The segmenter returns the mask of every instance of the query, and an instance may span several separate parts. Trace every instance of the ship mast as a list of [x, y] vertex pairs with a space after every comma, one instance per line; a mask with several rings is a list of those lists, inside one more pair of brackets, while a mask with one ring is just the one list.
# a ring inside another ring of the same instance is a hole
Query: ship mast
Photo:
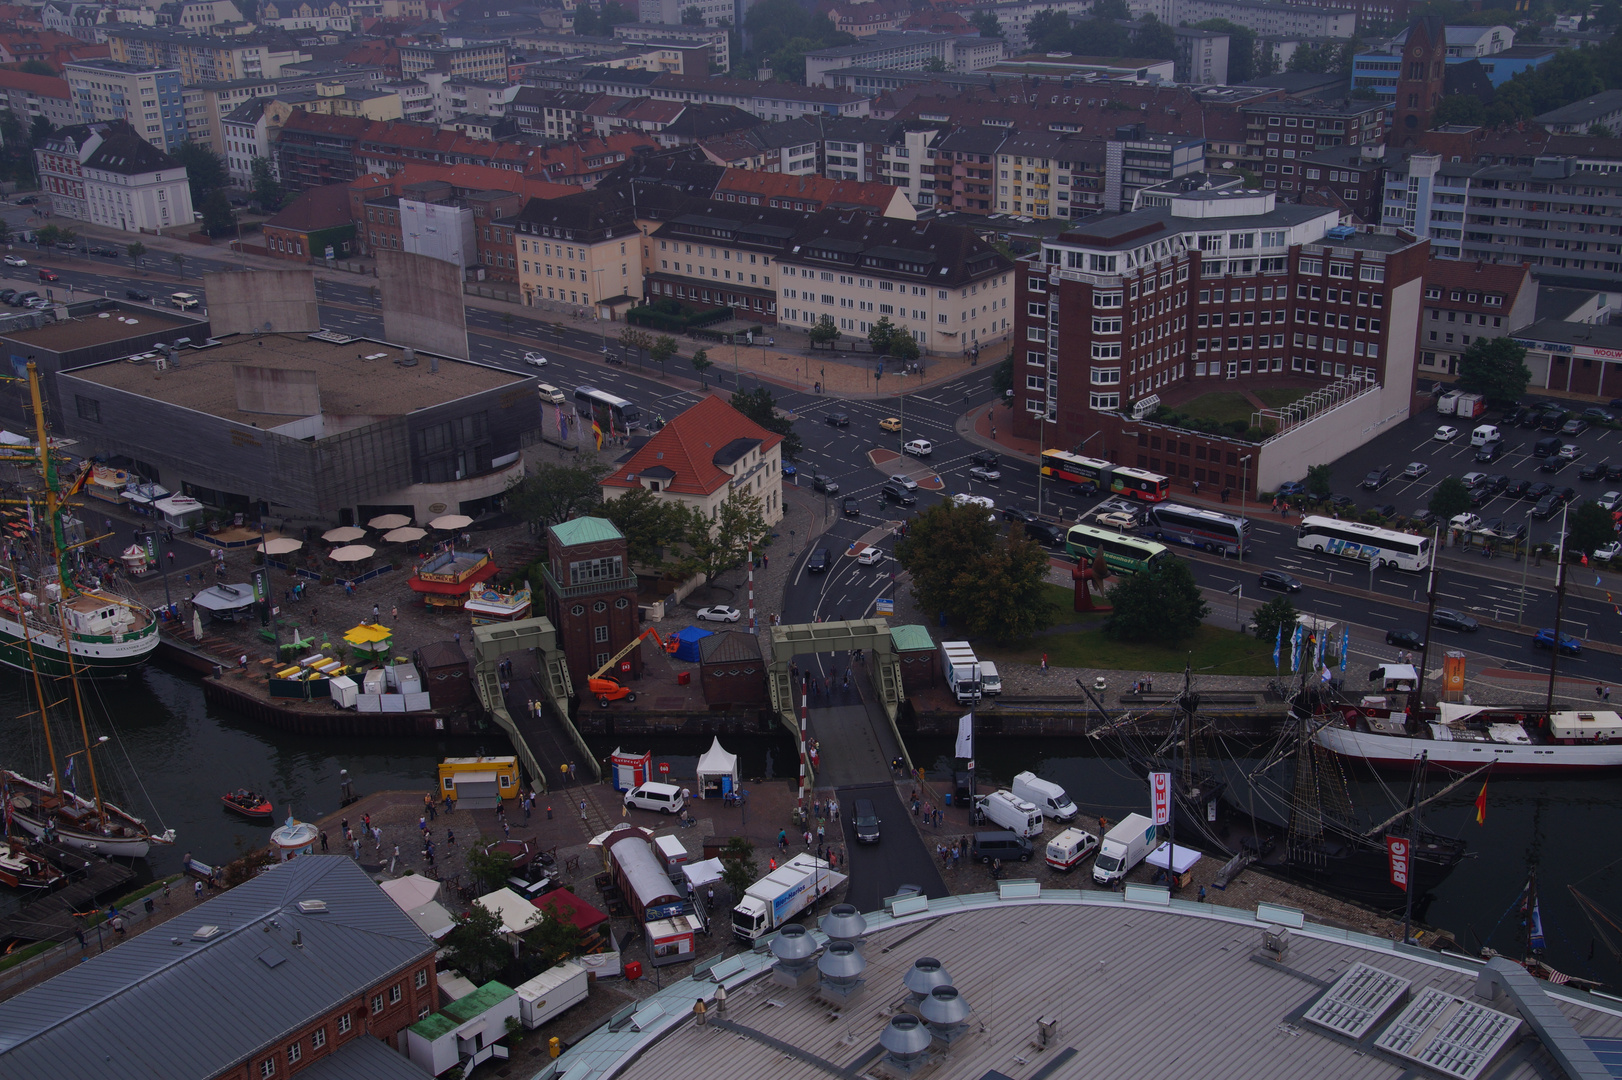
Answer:
[[62, 604], [59, 600], [58, 607], [59, 622], [68, 666], [68, 678], [72, 687], [75, 707], [78, 717], [85, 757], [90, 775], [94, 804], [100, 822], [105, 828], [108, 816], [102, 802], [94, 760], [93, 746], [89, 740], [84, 705], [73, 653], [71, 636], [66, 623]]
[[39, 673], [39, 664], [34, 654], [31, 629], [16, 568], [14, 563], [11, 568], [12, 584], [12, 596], [17, 606], [18, 622], [22, 629], [25, 647], [29, 657], [29, 669], [34, 685], [35, 695], [49, 759], [53, 791], [59, 798], [62, 791], [61, 776], [54, 750], [54, 742], [51, 735], [48, 708]]
[[[61, 506], [58, 500], [57, 479], [49, 448], [48, 430], [36, 363], [30, 360], [27, 366], [31, 404], [34, 415], [38, 445], [38, 458], [45, 489], [46, 515], [50, 530], [50, 542], [57, 567], [59, 587], [65, 592], [70, 577], [64, 565], [67, 546], [60, 519]], [[65, 648], [71, 651], [71, 641], [64, 641]]]

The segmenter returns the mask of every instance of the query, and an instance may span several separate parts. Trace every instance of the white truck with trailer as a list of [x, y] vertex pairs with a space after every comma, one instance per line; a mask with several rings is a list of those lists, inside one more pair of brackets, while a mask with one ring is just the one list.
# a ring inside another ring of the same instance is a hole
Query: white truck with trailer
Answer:
[[960, 704], [970, 704], [979, 700], [982, 694], [980, 665], [969, 643], [965, 641], [942, 641], [939, 648], [943, 675], [950, 690]]
[[831, 871], [830, 864], [807, 853], [795, 856], [748, 888], [743, 898], [734, 907], [732, 917], [734, 934], [742, 940], [754, 941], [786, 923], [845, 880], [847, 876]]
[[1043, 833], [1044, 821], [1042, 811], [1033, 803], [1018, 797], [1005, 788], [975, 799], [974, 810], [981, 820], [995, 824], [1012, 831], [1018, 836], [1026, 838], [1040, 837]]
[[1093, 881], [1101, 887], [1112, 888], [1117, 884], [1151, 852], [1159, 846], [1157, 828], [1147, 816], [1135, 813], [1126, 816], [1109, 830], [1105, 836], [1094, 864]]

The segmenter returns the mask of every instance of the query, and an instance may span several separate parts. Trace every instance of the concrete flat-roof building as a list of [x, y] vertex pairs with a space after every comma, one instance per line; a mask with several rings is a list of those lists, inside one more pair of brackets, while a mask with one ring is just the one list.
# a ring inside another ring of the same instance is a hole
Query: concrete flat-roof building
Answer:
[[497, 503], [509, 479], [522, 473], [520, 450], [525, 434], [540, 424], [534, 378], [484, 364], [444, 358], [378, 342], [326, 333], [239, 335], [199, 348], [200, 341], [165, 355], [141, 350], [58, 376], [65, 426], [89, 454], [140, 462], [148, 478], [217, 506], [288, 519], [348, 523], [380, 513], [401, 512], [422, 520], [447, 512], [475, 515]]
[[[661, 1080], [680, 1075], [720, 1080], [930, 1077], [934, 1080], [1146, 1080], [1185, 1075], [1333, 1080], [1567, 1080], [1606, 1075], [1598, 1056], [1613, 1054], [1622, 1038], [1622, 1010], [1616, 1001], [1553, 986], [1503, 957], [1488, 963], [1400, 945], [1362, 933], [1305, 922], [1300, 911], [1264, 904], [1252, 911], [1169, 899], [1165, 889], [1129, 886], [1125, 897], [1004, 881], [1001, 894], [905, 899], [859, 919], [860, 950], [829, 940], [805, 918], [812, 953], [804, 976], [772, 971], [773, 955], [765, 950], [725, 958], [702, 979], [672, 983], [641, 1004], [635, 1024], [606, 1025], [570, 1048], [557, 1068], [573, 1080]], [[695, 998], [710, 1003], [704, 1017], [694, 1016]], [[718, 1010], [717, 985], [726, 987], [725, 1011]]]

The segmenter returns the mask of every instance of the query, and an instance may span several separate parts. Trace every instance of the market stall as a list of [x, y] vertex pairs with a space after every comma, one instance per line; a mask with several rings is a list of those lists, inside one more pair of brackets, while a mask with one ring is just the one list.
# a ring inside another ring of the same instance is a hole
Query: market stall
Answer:
[[737, 756], [724, 750], [716, 737], [711, 746], [700, 759], [697, 766], [697, 793], [702, 799], [724, 798], [739, 789], [741, 785]]

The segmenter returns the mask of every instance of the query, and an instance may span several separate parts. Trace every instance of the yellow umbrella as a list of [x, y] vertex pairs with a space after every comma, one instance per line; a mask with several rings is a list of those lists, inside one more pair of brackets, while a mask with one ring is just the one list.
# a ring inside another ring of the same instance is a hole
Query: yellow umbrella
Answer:
[[367, 524], [370, 529], [386, 531], [411, 524], [411, 519], [408, 515], [396, 514], [387, 514], [370, 519]]
[[394, 529], [384, 534], [382, 538], [385, 542], [396, 543], [404, 543], [422, 539], [427, 535], [426, 530], [412, 526], [408, 526]]
[[258, 549], [261, 553], [269, 555], [289, 554], [298, 550], [302, 547], [302, 542], [288, 537], [279, 537], [263, 542]]
[[453, 530], [464, 529], [472, 524], [472, 519], [466, 515], [453, 514], [438, 517], [429, 522], [429, 527], [438, 530]]
[[354, 526], [347, 526], [333, 529], [322, 534], [322, 539], [327, 541], [341, 544], [360, 539], [365, 536], [365, 530]]
[[356, 562], [369, 558], [375, 554], [375, 548], [365, 545], [347, 545], [333, 550], [329, 556], [335, 562]]

